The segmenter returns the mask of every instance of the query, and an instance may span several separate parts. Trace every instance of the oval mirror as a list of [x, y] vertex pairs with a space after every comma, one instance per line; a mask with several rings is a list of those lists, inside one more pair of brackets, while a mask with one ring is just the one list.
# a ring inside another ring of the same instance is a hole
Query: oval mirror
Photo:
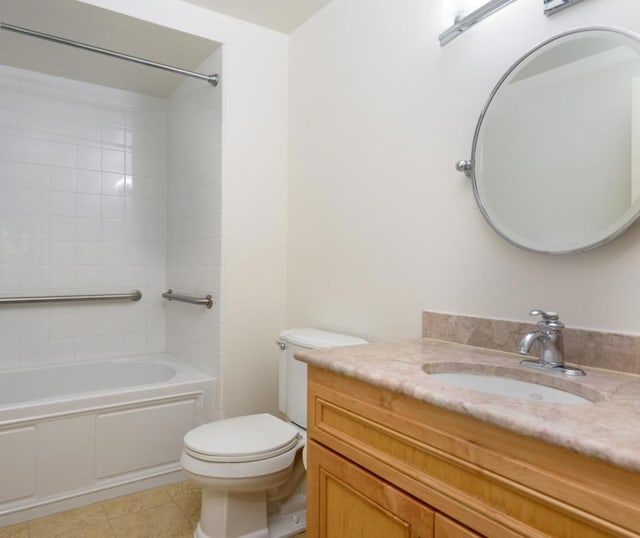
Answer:
[[499, 81], [481, 115], [475, 132], [470, 167], [476, 199], [485, 218], [501, 236], [518, 246], [532, 251], [551, 253], [576, 253], [594, 248], [616, 237], [626, 230], [640, 215], [640, 41], [630, 33], [608, 28], [585, 28], [568, 32], [542, 43], [519, 60]]

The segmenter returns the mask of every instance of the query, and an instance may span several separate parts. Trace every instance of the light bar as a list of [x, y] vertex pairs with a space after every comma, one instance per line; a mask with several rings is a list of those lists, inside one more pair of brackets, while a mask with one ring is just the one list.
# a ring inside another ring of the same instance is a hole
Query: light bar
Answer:
[[456, 20], [455, 24], [439, 35], [440, 46], [444, 46], [474, 25], [515, 0], [490, 0], [480, 7], [459, 20]]

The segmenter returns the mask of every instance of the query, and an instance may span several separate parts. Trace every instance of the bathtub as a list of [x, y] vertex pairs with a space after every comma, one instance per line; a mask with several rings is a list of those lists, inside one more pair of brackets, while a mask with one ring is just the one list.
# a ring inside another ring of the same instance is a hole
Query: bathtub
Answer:
[[216, 379], [167, 354], [162, 353], [97, 362], [70, 364], [23, 370], [0, 372], [0, 527], [130, 492], [182, 479], [179, 461], [184, 433], [213, 417]]

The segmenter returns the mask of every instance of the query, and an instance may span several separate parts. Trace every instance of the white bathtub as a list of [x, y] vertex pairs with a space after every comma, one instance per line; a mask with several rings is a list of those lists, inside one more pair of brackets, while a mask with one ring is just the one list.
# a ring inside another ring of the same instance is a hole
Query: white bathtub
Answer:
[[165, 353], [144, 356], [90, 363], [82, 363], [0, 373], [0, 527], [91, 502], [181, 479], [179, 460], [184, 433], [212, 417], [216, 379]]

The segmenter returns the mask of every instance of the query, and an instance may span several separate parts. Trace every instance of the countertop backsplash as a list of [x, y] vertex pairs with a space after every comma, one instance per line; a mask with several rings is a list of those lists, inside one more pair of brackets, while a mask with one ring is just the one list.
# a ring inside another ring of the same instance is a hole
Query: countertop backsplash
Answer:
[[[515, 352], [521, 338], [535, 328], [535, 322], [521, 322], [424, 311], [422, 319], [422, 336], [496, 350], [511, 352]], [[565, 359], [570, 363], [636, 374], [640, 374], [640, 336], [604, 332], [565, 327], [564, 334]], [[533, 353], [537, 352], [534, 346]]]

